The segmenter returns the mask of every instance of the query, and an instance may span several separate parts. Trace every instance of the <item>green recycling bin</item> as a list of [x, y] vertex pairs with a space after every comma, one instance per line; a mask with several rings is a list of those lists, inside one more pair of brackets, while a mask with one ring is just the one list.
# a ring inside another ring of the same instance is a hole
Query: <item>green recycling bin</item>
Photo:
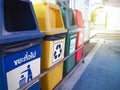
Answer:
[[[64, 23], [65, 27], [67, 30], [66, 40], [65, 47], [65, 57], [74, 51], [75, 51], [76, 44], [76, 40], [78, 29], [78, 28], [75, 24], [74, 16], [73, 11], [71, 8], [63, 7], [61, 7], [61, 10]], [[63, 73], [66, 74], [70, 72], [75, 65], [75, 54], [74, 54], [64, 62], [64, 66]]]

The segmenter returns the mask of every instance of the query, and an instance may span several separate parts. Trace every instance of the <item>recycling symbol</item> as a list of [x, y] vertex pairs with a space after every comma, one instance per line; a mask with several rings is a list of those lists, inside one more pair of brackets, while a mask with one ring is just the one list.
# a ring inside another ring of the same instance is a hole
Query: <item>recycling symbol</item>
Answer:
[[62, 52], [62, 49], [60, 44], [56, 46], [56, 49], [54, 53], [54, 58], [56, 59], [60, 57]]
[[62, 51], [63, 47], [63, 44], [64, 46], [63, 42], [57, 42], [59, 43], [55, 43], [53, 46], [53, 58], [52, 63], [56, 63], [55, 62], [62, 59], [62, 55], [63, 51], [62, 53], [63, 49]]

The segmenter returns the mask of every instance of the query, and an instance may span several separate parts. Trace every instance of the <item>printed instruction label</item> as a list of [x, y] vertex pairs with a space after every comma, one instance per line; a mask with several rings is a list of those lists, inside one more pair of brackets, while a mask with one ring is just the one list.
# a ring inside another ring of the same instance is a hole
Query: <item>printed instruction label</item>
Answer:
[[30, 62], [15, 69], [13, 69], [13, 70], [8, 72], [7, 75], [8, 90], [15, 90], [22, 87], [29, 82], [38, 75], [40, 74], [40, 58], [37, 59]]
[[4, 68], [6, 76], [7, 88], [9, 90], [15, 90], [22, 87], [29, 82], [34, 78], [40, 74], [41, 56], [40, 58], [41, 54], [41, 47], [42, 46], [38, 45], [36, 46], [22, 50], [15, 53], [11, 54], [8, 55], [3, 57], [4, 59], [4, 66], [5, 66]]

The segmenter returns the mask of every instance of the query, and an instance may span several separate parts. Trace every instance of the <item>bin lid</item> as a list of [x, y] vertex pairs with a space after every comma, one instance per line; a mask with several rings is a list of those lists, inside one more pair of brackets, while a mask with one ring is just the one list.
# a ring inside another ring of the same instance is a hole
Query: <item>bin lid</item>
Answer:
[[65, 7], [61, 7], [61, 10], [64, 23], [66, 29], [68, 30], [72, 30], [77, 28], [77, 26], [76, 26], [74, 17], [73, 10], [71, 8]]
[[81, 11], [77, 10], [74, 10], [74, 14], [76, 25], [80, 27], [81, 28], [85, 28], [84, 23], [83, 17]]
[[45, 35], [41, 32], [40, 31], [38, 27], [36, 18], [33, 10], [32, 3], [28, 0], [21, 1], [19, 0], [0, 0], [0, 13], [1, 11], [0, 16], [0, 44], [15, 42], [19, 41], [32, 39], [36, 38], [40, 38], [44, 36]]
[[60, 9], [58, 5], [55, 5], [51, 3], [45, 2], [41, 2], [39, 3], [33, 4], [37, 19], [39, 27], [40, 27], [42, 33], [43, 31], [45, 34], [46, 35], [53, 35], [67, 32], [67, 30], [65, 29], [61, 13]]

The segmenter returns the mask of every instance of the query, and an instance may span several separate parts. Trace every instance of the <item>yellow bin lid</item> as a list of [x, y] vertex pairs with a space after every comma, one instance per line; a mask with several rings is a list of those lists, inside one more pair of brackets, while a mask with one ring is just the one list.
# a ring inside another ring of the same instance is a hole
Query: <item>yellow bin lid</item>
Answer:
[[59, 7], [60, 6], [56, 5], [46, 2], [43, 2], [34, 4], [33, 5], [37, 19], [39, 26], [40, 30], [46, 34], [44, 35], [51, 35], [63, 33], [66, 33], [67, 31], [64, 26], [64, 25], [61, 12]]

